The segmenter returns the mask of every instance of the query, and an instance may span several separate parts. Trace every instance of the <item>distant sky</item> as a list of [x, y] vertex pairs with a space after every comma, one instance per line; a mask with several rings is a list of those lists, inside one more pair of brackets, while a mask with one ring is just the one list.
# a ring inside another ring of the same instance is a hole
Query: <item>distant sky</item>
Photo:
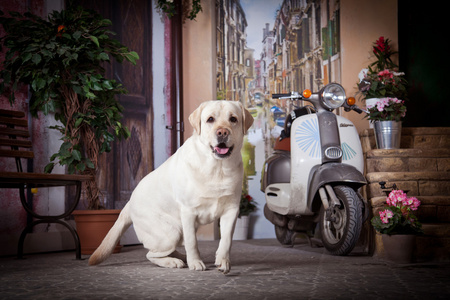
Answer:
[[263, 28], [265, 28], [265, 24], [269, 22], [269, 30], [273, 29], [276, 11], [280, 6], [283, 0], [241, 0], [241, 5], [245, 13], [248, 26], [246, 29], [247, 37], [247, 47], [250, 48], [255, 49], [254, 55], [254, 59], [260, 59], [260, 55], [262, 50]]

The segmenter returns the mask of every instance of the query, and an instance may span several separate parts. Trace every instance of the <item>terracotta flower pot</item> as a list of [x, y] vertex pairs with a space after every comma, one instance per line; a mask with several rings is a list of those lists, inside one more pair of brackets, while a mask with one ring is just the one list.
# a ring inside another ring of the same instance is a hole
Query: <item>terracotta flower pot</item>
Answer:
[[[115, 209], [113, 210], [77, 210], [72, 213], [76, 223], [76, 228], [80, 239], [81, 249], [81, 254], [86, 255], [92, 254], [98, 247], [119, 216], [121, 209]], [[114, 253], [120, 252], [122, 246], [118, 243], [114, 250]]]

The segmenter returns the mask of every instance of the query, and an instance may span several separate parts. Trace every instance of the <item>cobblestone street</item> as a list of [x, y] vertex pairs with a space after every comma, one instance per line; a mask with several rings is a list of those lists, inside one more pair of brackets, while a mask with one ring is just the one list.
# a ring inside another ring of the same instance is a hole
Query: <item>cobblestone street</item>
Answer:
[[270, 239], [234, 241], [231, 255], [232, 269], [228, 275], [223, 275], [214, 268], [214, 255], [219, 241], [207, 241], [199, 242], [200, 251], [208, 270], [203, 272], [190, 271], [189, 269], [166, 269], [155, 266], [145, 259], [146, 250], [140, 246], [124, 247], [121, 253], [113, 255], [101, 265], [89, 268], [86, 260], [75, 260], [74, 253], [70, 252], [29, 255], [23, 260], [18, 260], [13, 257], [4, 257], [0, 259], [0, 291], [1, 299], [187, 299], [396, 299], [447, 299], [450, 295], [450, 262], [435, 262], [398, 265], [376, 258], [355, 253], [346, 257], [329, 256], [323, 248], [311, 248], [306, 244], [297, 244], [292, 248], [283, 247], [275, 240]]

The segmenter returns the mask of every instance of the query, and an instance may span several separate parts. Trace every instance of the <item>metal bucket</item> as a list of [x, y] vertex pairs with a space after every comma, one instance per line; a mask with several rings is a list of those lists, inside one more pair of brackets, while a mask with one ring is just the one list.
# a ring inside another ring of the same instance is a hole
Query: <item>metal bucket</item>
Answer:
[[394, 121], [377, 121], [374, 123], [374, 127], [376, 143], [378, 149], [396, 149], [400, 148], [401, 135], [402, 127], [402, 123]]

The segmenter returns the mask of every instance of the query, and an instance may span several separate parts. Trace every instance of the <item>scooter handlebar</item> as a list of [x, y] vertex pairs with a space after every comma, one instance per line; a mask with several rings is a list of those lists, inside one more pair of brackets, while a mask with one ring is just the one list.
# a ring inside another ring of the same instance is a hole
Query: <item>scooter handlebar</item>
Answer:
[[278, 94], [272, 94], [272, 98], [277, 99], [282, 98], [286, 98], [291, 97], [291, 94], [289, 93], [280, 93]]

